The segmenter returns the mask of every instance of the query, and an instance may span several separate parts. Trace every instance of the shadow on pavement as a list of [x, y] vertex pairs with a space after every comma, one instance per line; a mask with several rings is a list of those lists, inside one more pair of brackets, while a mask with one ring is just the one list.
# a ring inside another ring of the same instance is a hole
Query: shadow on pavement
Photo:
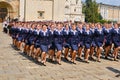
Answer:
[[106, 67], [107, 69], [117, 74], [115, 77], [120, 77], [120, 70], [110, 67]]
[[27, 59], [24, 59], [21, 60], [27, 60], [28, 59], [29, 60], [34, 63], [38, 65], [41, 65], [42, 67], [42, 63], [38, 62], [34, 59], [31, 57], [26, 55], [25, 53], [20, 52], [18, 53]]

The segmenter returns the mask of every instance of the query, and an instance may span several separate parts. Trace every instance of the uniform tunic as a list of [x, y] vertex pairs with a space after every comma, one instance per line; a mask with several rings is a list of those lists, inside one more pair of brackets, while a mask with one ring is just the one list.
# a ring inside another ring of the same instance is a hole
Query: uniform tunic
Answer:
[[96, 47], [95, 39], [96, 39], [95, 33], [95, 29], [91, 29], [92, 33], [92, 41], [91, 45], [92, 47]]
[[78, 47], [83, 47], [84, 45], [83, 40], [84, 42], [84, 36], [83, 32], [84, 34], [84, 29], [83, 28], [81, 29], [78, 28], [77, 31], [78, 31], [79, 39], [79, 43]]
[[69, 39], [70, 35], [69, 36], [70, 32], [68, 28], [68, 30], [64, 29], [63, 31], [64, 39], [64, 46], [65, 48], [69, 48], [70, 46], [70, 37]]
[[104, 29], [105, 39], [105, 46], [108, 46], [112, 44], [112, 30], [110, 29]]
[[63, 30], [59, 30], [58, 32], [57, 28], [54, 32], [54, 43], [57, 50], [59, 51], [63, 49], [63, 45], [64, 39]]
[[70, 33], [70, 45], [73, 51], [74, 50], [78, 50], [79, 37], [79, 34], [77, 30], [72, 30], [71, 28]]
[[93, 35], [91, 30], [86, 31], [85, 29], [84, 34], [84, 44], [86, 49], [90, 49], [93, 39], [92, 40], [92, 35]]
[[95, 42], [97, 46], [98, 47], [102, 47], [104, 40], [104, 33], [103, 29], [100, 30], [96, 29], [95, 32], [96, 38]]
[[112, 40], [116, 49], [118, 47], [120, 46], [120, 29], [119, 28], [117, 29], [112, 29]]
[[51, 32], [49, 30], [43, 31], [41, 30], [39, 34], [40, 49], [43, 51], [41, 52], [46, 52], [47, 53], [49, 48], [50, 42], [50, 38]]

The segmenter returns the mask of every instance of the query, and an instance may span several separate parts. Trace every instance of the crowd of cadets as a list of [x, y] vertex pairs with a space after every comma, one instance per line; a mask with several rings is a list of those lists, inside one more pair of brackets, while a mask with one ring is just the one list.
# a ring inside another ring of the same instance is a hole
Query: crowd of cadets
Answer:
[[[108, 56], [112, 49], [113, 49], [112, 56], [114, 61], [118, 61], [117, 56], [118, 58], [118, 52], [120, 48], [120, 30], [118, 25], [116, 22], [114, 25], [106, 23], [103, 25], [101, 25], [100, 23], [92, 24], [94, 23], [87, 24], [89, 23], [80, 23], [74, 24], [76, 23], [60, 22], [12, 22], [11, 34], [13, 41], [13, 45], [20, 49], [24, 48], [23, 51], [26, 55], [30, 56], [37, 61], [42, 63], [45, 66], [47, 54], [48, 56], [48, 57], [51, 61], [55, 61], [59, 64], [61, 65], [61, 55], [63, 54], [65, 59], [68, 61], [69, 61], [74, 64], [76, 64], [76, 57], [77, 57], [81, 60], [82, 60], [86, 63], [89, 63], [89, 59], [94, 60], [98, 62], [101, 62], [100, 58], [101, 56], [102, 51], [104, 50], [105, 55], [105, 59], [108, 59]], [[84, 53], [84, 59], [82, 59], [82, 52]], [[94, 58], [94, 54], [95, 52], [95, 56]], [[71, 59], [68, 58], [70, 57]]]

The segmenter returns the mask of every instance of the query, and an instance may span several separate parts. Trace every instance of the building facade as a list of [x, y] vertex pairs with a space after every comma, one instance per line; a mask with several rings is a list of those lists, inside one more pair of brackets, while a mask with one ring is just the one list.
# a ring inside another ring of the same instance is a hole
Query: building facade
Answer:
[[104, 20], [108, 20], [113, 21], [120, 23], [120, 6], [117, 6], [105, 4], [100, 3], [99, 6], [99, 11], [102, 16]]
[[15, 18], [13, 19], [17, 18], [21, 21], [42, 21], [46, 20], [61, 21], [66, 21], [70, 20], [75, 21], [79, 21], [84, 22], [84, 15], [82, 13], [82, 7], [81, 0], [0, 0], [0, 20], [4, 20], [6, 18]]
[[0, 0], [0, 22], [4, 20], [6, 18], [17, 18], [19, 14], [19, 1], [17, 0]]

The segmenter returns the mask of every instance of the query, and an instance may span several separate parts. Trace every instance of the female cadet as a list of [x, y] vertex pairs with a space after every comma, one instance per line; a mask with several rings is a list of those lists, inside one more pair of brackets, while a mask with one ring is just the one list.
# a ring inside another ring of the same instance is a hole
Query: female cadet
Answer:
[[21, 50], [20, 49], [20, 48], [23, 38], [23, 25], [20, 23], [18, 28], [18, 32], [17, 37], [18, 35], [17, 42], [17, 49]]
[[108, 59], [108, 57], [107, 57], [109, 52], [110, 52], [112, 41], [112, 32], [110, 31], [112, 31], [109, 26], [111, 25], [109, 24], [105, 24], [104, 32], [105, 38], [105, 46], [104, 44], [105, 52], [105, 59]]
[[95, 61], [101, 62], [100, 59], [101, 53], [103, 49], [104, 36], [104, 32], [102, 27], [101, 24], [98, 23], [97, 25], [97, 29], [95, 30], [96, 40], [95, 40], [97, 47], [97, 54], [96, 52], [97, 60]]
[[83, 25], [84, 24], [80, 23], [79, 22], [77, 30], [79, 34], [79, 38], [78, 51], [78, 56], [81, 61], [82, 59], [82, 50], [84, 45], [83, 42], [84, 38], [83, 33], [84, 32]]
[[50, 36], [50, 42], [51, 44], [49, 50], [49, 59], [52, 61], [54, 61], [55, 50], [54, 37], [55, 24], [51, 24], [49, 28], [50, 28], [51, 35]]
[[75, 62], [77, 50], [78, 50], [78, 46], [79, 38], [79, 34], [77, 30], [76, 31], [76, 26], [77, 25], [73, 24], [71, 26], [70, 34], [70, 38], [69, 36], [70, 40], [71, 52], [71, 61], [73, 64], [77, 64]]
[[37, 29], [36, 25], [37, 27], [36, 23], [33, 23], [32, 26], [34, 27], [32, 33], [31, 31], [32, 34], [29, 39], [31, 44], [30, 47], [30, 52], [29, 52], [32, 58], [34, 58], [35, 52], [34, 54], [35, 41], [37, 38]]
[[11, 34], [13, 41], [13, 46], [16, 46], [16, 38], [17, 34], [16, 31], [17, 29], [16, 24], [15, 22], [11, 29], [12, 33], [12, 36]]
[[40, 38], [39, 34], [42, 28], [42, 25], [41, 24], [37, 24], [37, 28], [34, 35], [36, 36], [36, 38], [34, 44], [34, 57], [32, 58], [37, 59], [35, 60], [39, 62], [39, 59], [38, 59], [40, 55], [41, 51], [40, 49], [40, 45], [39, 36]]
[[95, 35], [95, 28], [96, 30], [95, 25], [93, 22], [90, 26], [92, 28], [90, 28], [93, 34], [92, 37], [92, 42], [90, 50], [90, 60], [94, 60], [93, 61], [95, 60], [94, 57], [93, 57], [96, 46], [95, 41], [96, 36]]
[[61, 56], [63, 48], [63, 45], [64, 39], [62, 25], [59, 23], [58, 22], [56, 30], [54, 32], [54, 40], [55, 46], [57, 50], [56, 57], [56, 59], [59, 65], [61, 65]]
[[35, 24], [33, 24], [32, 23], [31, 28], [29, 32], [28, 45], [28, 54], [27, 52], [28, 56], [31, 56], [33, 52], [34, 46], [34, 38], [35, 28]]
[[115, 24], [114, 25], [114, 29], [112, 31], [112, 40], [114, 44], [114, 49], [113, 53], [114, 57], [114, 61], [117, 61], [118, 52], [120, 49], [120, 30], [117, 23]]
[[68, 54], [70, 46], [70, 42], [69, 35], [70, 29], [68, 24], [65, 24], [65, 27], [63, 31], [64, 39], [64, 46], [65, 50], [64, 51], [64, 58], [68, 61], [69, 61], [68, 56]]
[[86, 27], [84, 33], [84, 39], [85, 51], [85, 58], [84, 58], [86, 63], [89, 63], [88, 60], [89, 55], [90, 51], [91, 44], [93, 39], [92, 40], [92, 35], [93, 35], [91, 30], [90, 29], [90, 25], [88, 24], [86, 24]]
[[40, 40], [40, 48], [42, 52], [41, 55], [41, 63], [46, 66], [45, 64], [46, 62], [46, 55], [48, 52], [49, 47], [50, 45], [50, 41], [49, 41], [51, 33], [47, 28], [47, 25], [42, 25], [42, 31], [41, 29], [39, 36], [40, 34], [39, 42]]
[[27, 23], [26, 32], [25, 30], [26, 37], [24, 39], [25, 45], [24, 49], [24, 53], [27, 54], [29, 53], [29, 43], [30, 45], [28, 38], [29, 40], [30, 34], [30, 30], [31, 26], [30, 23]]
[[23, 53], [24, 51], [25, 43], [25, 39], [27, 36], [27, 28], [26, 23], [23, 23], [23, 33], [22, 31], [23, 35], [23, 39], [21, 44], [23, 45], [21, 45], [22, 51]]

